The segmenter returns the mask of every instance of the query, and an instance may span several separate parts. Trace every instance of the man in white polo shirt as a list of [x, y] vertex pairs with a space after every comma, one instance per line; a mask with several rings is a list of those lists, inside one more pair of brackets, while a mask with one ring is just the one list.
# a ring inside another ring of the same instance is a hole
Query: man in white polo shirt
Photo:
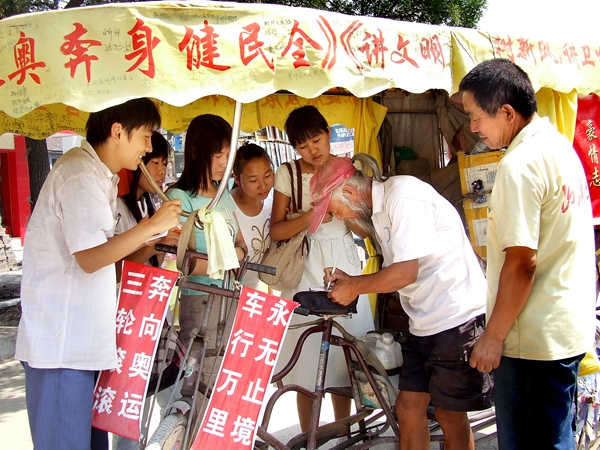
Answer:
[[367, 176], [363, 170], [357, 170], [349, 158], [334, 158], [316, 169], [311, 182], [314, 209], [311, 229], [316, 228], [328, 211], [347, 223], [352, 230], [361, 237], [368, 236], [377, 242], [383, 255], [384, 268], [375, 274], [350, 276], [338, 269], [331, 275], [332, 268], [326, 268], [324, 282], [334, 282], [330, 296], [336, 303], [349, 304], [360, 294], [373, 292], [382, 293], [398, 291], [402, 305], [409, 318], [409, 335], [403, 349], [404, 362], [401, 370], [399, 384], [400, 393], [395, 405], [400, 431], [400, 448], [404, 450], [430, 448], [427, 408], [432, 402], [448, 448], [474, 450], [473, 436], [466, 412], [490, 408], [492, 384], [489, 375], [473, 369], [468, 361], [473, 344], [484, 328], [485, 297], [486, 287], [485, 278], [456, 209], [430, 185], [410, 176], [382, 177], [377, 163], [366, 154], [356, 154], [353, 159], [367, 166], [373, 178]]
[[535, 92], [527, 74], [509, 59], [492, 59], [477, 65], [460, 83], [464, 106], [471, 119], [471, 129], [492, 149], [508, 148], [498, 167], [488, 210], [488, 302], [487, 306], [488, 324], [485, 332], [475, 345], [470, 364], [482, 371], [494, 371], [495, 395], [499, 449], [575, 449], [572, 426], [575, 390], [579, 364], [585, 353], [593, 347], [595, 328], [595, 265], [591, 202], [583, 168], [570, 142], [551, 125], [548, 119], [538, 117]]

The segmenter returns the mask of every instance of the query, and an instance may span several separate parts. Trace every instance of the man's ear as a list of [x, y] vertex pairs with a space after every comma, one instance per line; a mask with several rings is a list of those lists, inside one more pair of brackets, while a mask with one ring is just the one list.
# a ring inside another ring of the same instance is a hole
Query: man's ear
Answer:
[[125, 134], [125, 132], [121, 124], [117, 122], [116, 122], [112, 124], [110, 137], [112, 138], [118, 143], [122, 136], [123, 137], [127, 137], [123, 135]]
[[506, 116], [507, 120], [508, 123], [512, 123], [514, 122], [516, 118], [516, 114], [517, 114], [514, 108], [509, 104], [503, 104], [500, 109], [500, 113], [504, 114]]
[[358, 200], [358, 193], [355, 187], [348, 185], [344, 185], [342, 188], [342, 194], [347, 198], [352, 201], [354, 201]]

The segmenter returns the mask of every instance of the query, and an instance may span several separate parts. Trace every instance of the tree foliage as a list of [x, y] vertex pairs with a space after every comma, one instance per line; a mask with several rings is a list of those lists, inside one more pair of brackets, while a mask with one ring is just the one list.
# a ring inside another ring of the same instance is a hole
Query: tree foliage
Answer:
[[[300, 7], [305, 7], [353, 15], [376, 17], [405, 21], [440, 25], [457, 26], [473, 28], [477, 25], [487, 4], [487, 0], [261, 0], [236, 0], [240, 3], [253, 3], [276, 4]], [[62, 6], [68, 8], [109, 3], [119, 3], [119, 0], [71, 0], [63, 2], [56, 0], [0, 0], [0, 19], [17, 14], [56, 9]]]
[[[262, 0], [260, 3], [307, 7], [352, 15], [386, 18], [397, 20], [430, 24], [466, 27], [473, 28], [477, 25], [487, 4], [487, 0]], [[254, 0], [236, 0], [240, 3], [258, 3]]]

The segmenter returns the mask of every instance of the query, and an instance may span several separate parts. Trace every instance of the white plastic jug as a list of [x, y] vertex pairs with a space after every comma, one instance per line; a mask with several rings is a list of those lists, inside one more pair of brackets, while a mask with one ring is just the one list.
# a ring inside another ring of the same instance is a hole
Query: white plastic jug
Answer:
[[401, 366], [403, 362], [402, 352], [400, 343], [396, 342], [392, 334], [387, 332], [381, 334], [374, 332], [361, 337], [360, 340], [366, 343], [369, 347], [371, 351], [380, 361], [385, 369], [389, 370], [397, 368]]

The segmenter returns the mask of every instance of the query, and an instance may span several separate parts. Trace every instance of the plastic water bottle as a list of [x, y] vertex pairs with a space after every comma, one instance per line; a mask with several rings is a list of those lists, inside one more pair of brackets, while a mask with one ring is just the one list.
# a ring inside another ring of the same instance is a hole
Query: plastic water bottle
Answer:
[[480, 140], [475, 145], [471, 153], [471, 155], [489, 152], [490, 150], [488, 146]]

